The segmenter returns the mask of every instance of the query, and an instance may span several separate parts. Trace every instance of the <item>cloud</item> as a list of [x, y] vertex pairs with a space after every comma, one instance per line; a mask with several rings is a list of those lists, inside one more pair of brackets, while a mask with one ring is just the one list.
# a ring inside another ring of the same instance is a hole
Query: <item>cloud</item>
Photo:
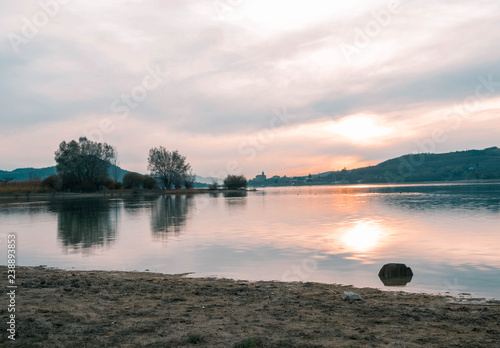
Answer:
[[[122, 165], [138, 171], [144, 167], [148, 147], [163, 145], [185, 149], [202, 175], [225, 167], [229, 161], [241, 162], [242, 170], [249, 175], [255, 172], [318, 169], [325, 163], [324, 171], [331, 169], [336, 157], [355, 159], [359, 165], [401, 154], [414, 148], [416, 139], [426, 138], [433, 127], [446, 127], [450, 137], [439, 149], [455, 150], [495, 143], [496, 139], [480, 120], [471, 116], [466, 126], [478, 132], [465, 135], [464, 128], [452, 129], [443, 125], [443, 112], [473, 95], [481, 77], [500, 81], [500, 69], [497, 63], [500, 56], [498, 15], [500, 4], [485, 0], [472, 3], [462, 0], [411, 3], [401, 2], [399, 10], [387, 15], [391, 5], [388, 1], [358, 1], [340, 4], [321, 1], [276, 2], [252, 1], [231, 2], [222, 16], [212, 1], [113, 1], [94, 3], [74, 0], [61, 6], [45, 25], [36, 28], [36, 34], [15, 50], [9, 37], [23, 34], [23, 28], [43, 9], [39, 3], [1, 3], [0, 28], [5, 38], [0, 44], [0, 68], [1, 142], [15, 142], [15, 154], [0, 148], [1, 169], [51, 163], [54, 143], [97, 129], [103, 119], [111, 119], [116, 127], [103, 138], [122, 152]], [[249, 136], [267, 130], [276, 110], [284, 107], [294, 116], [292, 124], [277, 126], [275, 139], [249, 164], [239, 149]], [[141, 87], [150, 68], [163, 71], [161, 82], [133, 107], [129, 107], [125, 118], [112, 106]], [[17, 145], [38, 133], [51, 139], [32, 149]], [[489, 114], [494, 116], [499, 89], [496, 85], [490, 95], [479, 100], [481, 106], [492, 104]], [[331, 128], [331, 140], [320, 133], [291, 135], [299, 129], [318, 129], [326, 125]], [[372, 134], [362, 135], [355, 123], [347, 127], [355, 115], [372, 115], [368, 119], [356, 121], [369, 130], [372, 119]], [[357, 50], [346, 58], [344, 45], [352, 45]], [[136, 148], [127, 140], [135, 135]], [[54, 129], [50, 135], [43, 129]], [[481, 107], [471, 113], [483, 112]]]

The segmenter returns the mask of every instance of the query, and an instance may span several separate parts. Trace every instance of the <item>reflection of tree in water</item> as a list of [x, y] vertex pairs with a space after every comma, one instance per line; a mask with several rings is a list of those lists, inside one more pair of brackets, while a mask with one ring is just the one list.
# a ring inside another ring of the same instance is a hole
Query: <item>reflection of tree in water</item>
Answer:
[[128, 196], [123, 199], [124, 207], [125, 212], [129, 215], [138, 215], [143, 208], [151, 206], [158, 197], [145, 196], [141, 195], [135, 195], [133, 196]]
[[169, 232], [179, 233], [186, 222], [188, 213], [193, 204], [193, 195], [167, 195], [159, 197], [152, 205], [152, 212], [151, 225], [154, 236], [160, 239], [166, 239]]
[[230, 192], [225, 192], [223, 193], [225, 200], [226, 203], [230, 209], [233, 208], [242, 207], [246, 205], [247, 201], [246, 196], [247, 198], [247, 192], [245, 191], [228, 191]]
[[92, 248], [102, 247], [111, 244], [115, 239], [117, 229], [118, 211], [117, 202], [104, 199], [79, 199], [81, 200], [61, 201], [56, 201], [51, 204], [51, 209], [58, 213], [58, 238], [61, 242], [66, 252], [69, 248], [83, 251]]

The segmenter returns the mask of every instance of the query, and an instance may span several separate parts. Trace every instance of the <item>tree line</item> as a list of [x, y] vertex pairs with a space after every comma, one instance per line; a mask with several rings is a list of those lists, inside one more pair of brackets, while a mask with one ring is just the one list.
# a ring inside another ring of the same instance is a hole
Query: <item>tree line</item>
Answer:
[[[191, 166], [187, 161], [185, 156], [181, 155], [177, 150], [169, 151], [162, 146], [149, 149], [148, 164], [149, 175], [143, 175], [136, 173], [126, 173], [122, 182], [118, 182], [116, 173], [113, 179], [109, 177], [110, 168], [118, 170], [118, 153], [116, 148], [108, 144], [91, 141], [85, 137], [81, 137], [78, 141], [73, 140], [69, 142], [63, 141], [55, 152], [55, 157], [57, 174], [46, 178], [42, 183], [45, 187], [57, 191], [76, 191], [89, 192], [104, 189], [159, 189], [168, 190], [172, 188], [179, 189], [183, 188], [190, 189], [194, 187], [196, 177], [193, 172]], [[228, 175], [224, 182], [225, 188], [234, 189], [244, 188], [248, 185], [244, 176]]]

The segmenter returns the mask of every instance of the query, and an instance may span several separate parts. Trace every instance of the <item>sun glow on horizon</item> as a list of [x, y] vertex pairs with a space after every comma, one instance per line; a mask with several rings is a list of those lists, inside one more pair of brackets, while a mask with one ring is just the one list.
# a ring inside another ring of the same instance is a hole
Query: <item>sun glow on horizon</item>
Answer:
[[379, 125], [375, 117], [370, 115], [359, 114], [347, 117], [340, 120], [331, 125], [327, 126], [327, 130], [334, 134], [339, 135], [353, 141], [366, 141], [385, 136], [390, 134], [394, 131], [390, 127]]

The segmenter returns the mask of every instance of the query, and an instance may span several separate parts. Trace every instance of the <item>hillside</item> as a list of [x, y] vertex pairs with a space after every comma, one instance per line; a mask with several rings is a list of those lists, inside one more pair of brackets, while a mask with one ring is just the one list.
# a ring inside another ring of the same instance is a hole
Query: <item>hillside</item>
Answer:
[[[6, 171], [0, 170], [0, 179], [7, 178], [11, 178], [16, 181], [22, 181], [31, 179], [36, 178], [43, 180], [48, 177], [57, 173], [56, 170], [56, 166], [41, 168], [19, 168], [12, 171]], [[215, 180], [220, 184], [222, 184], [223, 180], [219, 178], [207, 177], [196, 176], [196, 187], [204, 187], [210, 184]], [[115, 166], [111, 166], [109, 170], [109, 177], [114, 178], [114, 174], [116, 169], [118, 172], [118, 181], [122, 182], [124, 175], [130, 172], [119, 167]]]
[[[350, 181], [360, 181], [365, 183], [390, 182], [411, 182], [434, 181], [449, 181], [479, 179], [496, 179], [500, 178], [500, 150], [497, 146], [481, 150], [475, 150], [461, 151], [439, 154], [432, 154], [428, 153], [420, 154], [411, 154], [388, 160], [375, 166], [356, 169], [348, 171], [347, 179]], [[340, 171], [337, 175], [347, 174]]]
[[[12, 171], [6, 171], [0, 170], [0, 179], [7, 178], [12, 178], [13, 180], [20, 181], [38, 178], [42, 180], [52, 175], [57, 174], [56, 167], [52, 166], [53, 167], [37, 168], [19, 168]], [[117, 170], [117, 174], [118, 181], [122, 181], [124, 175], [130, 172], [121, 168], [113, 165], [111, 165], [109, 169], [109, 176], [113, 178]]]
[[18, 181], [22, 181], [31, 179], [36, 178], [44, 179], [52, 175], [56, 174], [56, 168], [54, 165], [53, 167], [39, 168], [38, 169], [34, 168], [19, 168], [12, 171], [6, 171], [0, 170], [0, 179], [7, 178], [11, 178]]
[[331, 171], [318, 174], [299, 177], [275, 177], [260, 181], [255, 179], [249, 181], [249, 186], [270, 186], [303, 185], [339, 184], [354, 183], [384, 183], [405, 182], [448, 181], [484, 179], [500, 179], [500, 150], [497, 146], [481, 150], [472, 150], [438, 154], [425, 153], [421, 154], [410, 154], [387, 160], [377, 165], [350, 170]]

